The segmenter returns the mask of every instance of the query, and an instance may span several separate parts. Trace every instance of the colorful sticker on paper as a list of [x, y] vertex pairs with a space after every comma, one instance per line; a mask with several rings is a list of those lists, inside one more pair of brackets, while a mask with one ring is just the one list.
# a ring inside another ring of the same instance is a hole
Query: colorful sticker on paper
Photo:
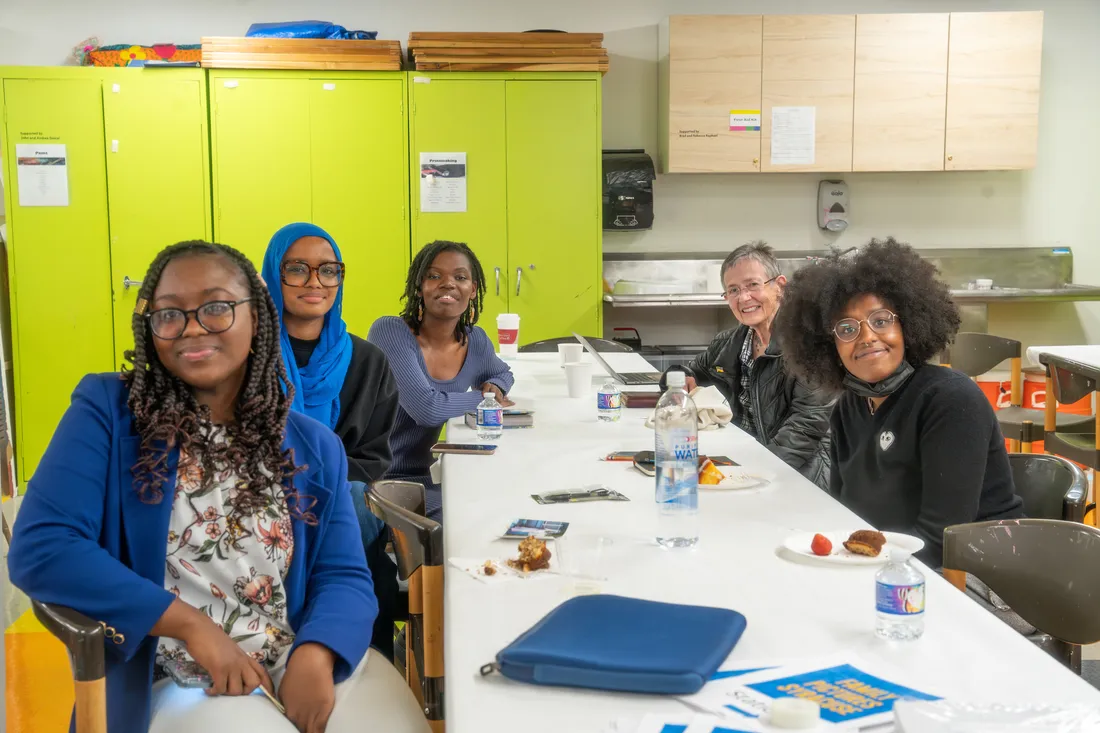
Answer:
[[760, 131], [761, 127], [761, 110], [730, 110], [729, 117], [729, 131]]

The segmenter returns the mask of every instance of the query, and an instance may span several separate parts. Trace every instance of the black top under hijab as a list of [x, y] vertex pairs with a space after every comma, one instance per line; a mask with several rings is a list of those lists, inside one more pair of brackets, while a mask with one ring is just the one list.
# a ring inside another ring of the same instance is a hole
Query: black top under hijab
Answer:
[[[349, 463], [348, 480], [368, 483], [382, 478], [392, 461], [389, 445], [389, 435], [397, 412], [398, 398], [396, 383], [391, 374], [386, 357], [380, 349], [355, 335], [351, 335], [353, 348], [351, 361], [340, 392], [340, 413], [334, 431], [344, 444]], [[320, 339], [306, 340], [289, 337], [296, 364], [301, 367], [307, 364]]]

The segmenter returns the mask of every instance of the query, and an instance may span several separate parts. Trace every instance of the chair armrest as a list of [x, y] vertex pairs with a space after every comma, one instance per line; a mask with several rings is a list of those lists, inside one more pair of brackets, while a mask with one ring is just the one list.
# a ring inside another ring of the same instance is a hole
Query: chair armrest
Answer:
[[33, 601], [32, 604], [35, 615], [47, 630], [61, 641], [67, 648], [73, 661], [74, 679], [79, 682], [94, 681], [105, 677], [105, 661], [104, 654], [105, 636], [104, 629], [99, 623], [72, 609], [57, 605]]

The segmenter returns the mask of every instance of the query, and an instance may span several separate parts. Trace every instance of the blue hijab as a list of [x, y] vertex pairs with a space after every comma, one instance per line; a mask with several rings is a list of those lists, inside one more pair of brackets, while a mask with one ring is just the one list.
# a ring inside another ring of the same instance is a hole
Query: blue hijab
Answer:
[[341, 259], [340, 249], [330, 235], [321, 228], [309, 223], [294, 223], [283, 227], [274, 234], [267, 248], [262, 265], [262, 275], [280, 316], [280, 340], [282, 357], [287, 375], [294, 388], [292, 409], [309, 416], [334, 429], [340, 413], [340, 393], [351, 361], [353, 346], [342, 317], [343, 286], [339, 288], [333, 306], [325, 316], [319, 342], [306, 367], [298, 368], [284, 323], [284, 301], [282, 292], [281, 265], [286, 252], [298, 240], [304, 237], [321, 237], [330, 243], [337, 261]]

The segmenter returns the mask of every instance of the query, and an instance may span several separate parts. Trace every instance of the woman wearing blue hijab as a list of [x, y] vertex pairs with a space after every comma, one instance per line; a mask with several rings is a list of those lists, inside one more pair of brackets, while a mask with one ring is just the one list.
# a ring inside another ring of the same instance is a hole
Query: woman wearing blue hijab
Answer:
[[384, 353], [377, 347], [348, 332], [341, 313], [345, 269], [337, 243], [324, 229], [308, 223], [293, 223], [283, 227], [273, 235], [263, 261], [262, 276], [281, 315], [280, 332], [282, 357], [288, 378], [294, 388], [292, 410], [305, 414], [332, 428], [344, 444], [348, 459], [348, 478], [352, 485], [352, 497], [361, 525], [363, 540], [379, 603], [374, 643], [389, 658], [393, 652], [393, 616], [396, 612], [397, 592], [396, 568], [384, 551], [386, 538], [382, 528], [366, 507], [364, 496], [365, 485], [381, 478], [392, 462], [388, 439], [398, 408], [397, 388]]

